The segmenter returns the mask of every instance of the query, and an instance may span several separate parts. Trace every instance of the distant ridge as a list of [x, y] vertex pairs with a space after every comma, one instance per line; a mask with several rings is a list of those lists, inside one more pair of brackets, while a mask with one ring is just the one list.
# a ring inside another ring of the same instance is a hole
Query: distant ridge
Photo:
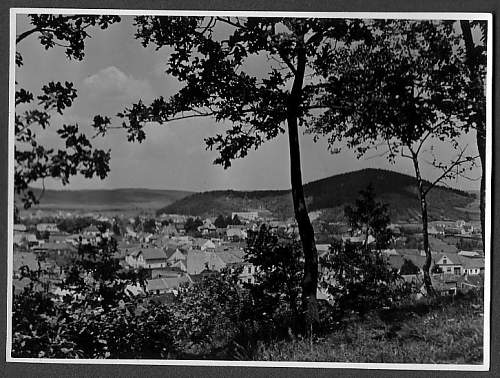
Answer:
[[[305, 184], [304, 189], [309, 211], [321, 211], [326, 220], [338, 220], [342, 218], [343, 209], [346, 204], [353, 203], [359, 195], [359, 191], [367, 187], [370, 182], [373, 184], [378, 200], [389, 204], [393, 221], [418, 221], [420, 214], [419, 203], [415, 185], [415, 179], [411, 176], [392, 171], [370, 168], [336, 175]], [[198, 216], [215, 216], [219, 214], [227, 215], [234, 211], [266, 209], [279, 218], [286, 218], [294, 215], [290, 190], [268, 190], [248, 191], [220, 190], [192, 194], [159, 209], [158, 213], [174, 213]], [[458, 219], [475, 220], [479, 214], [471, 207], [475, 200], [476, 195], [455, 189], [451, 189], [439, 186], [434, 189], [428, 194], [430, 219]]]
[[[144, 209], [155, 210], [159, 207], [176, 201], [184, 197], [193, 193], [188, 191], [150, 189], [135, 188], [122, 188], [118, 189], [78, 190], [45, 190], [41, 199], [40, 204], [34, 207], [34, 209], [56, 210], [110, 210], [110, 209], [117, 210]], [[41, 193], [41, 189], [33, 189], [38, 197]]]

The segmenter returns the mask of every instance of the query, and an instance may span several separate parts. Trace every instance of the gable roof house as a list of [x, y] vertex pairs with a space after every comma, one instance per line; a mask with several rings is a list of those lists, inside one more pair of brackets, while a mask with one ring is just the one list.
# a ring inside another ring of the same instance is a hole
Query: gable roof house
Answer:
[[214, 252], [204, 252], [193, 250], [189, 250], [187, 254], [186, 262], [187, 274], [198, 274], [207, 269], [211, 270], [220, 271], [228, 265]]
[[211, 240], [207, 240], [204, 244], [201, 245], [200, 249], [203, 251], [214, 251], [216, 247], [215, 243]]
[[443, 273], [459, 275], [463, 274], [462, 273], [462, 262], [458, 254], [448, 253], [444, 254], [440, 253], [435, 256], [434, 260], [435, 264], [442, 269]]
[[153, 247], [149, 247], [145, 248], [141, 247], [133, 251], [126, 256], [125, 260], [128, 265], [134, 268], [143, 268], [147, 269], [162, 268], [168, 266], [167, 260], [167, 256], [164, 250], [160, 248]]
[[207, 235], [213, 233], [215, 233], [217, 229], [215, 225], [209, 220], [211, 219], [205, 219], [202, 225], [198, 227], [198, 231], [203, 235]]

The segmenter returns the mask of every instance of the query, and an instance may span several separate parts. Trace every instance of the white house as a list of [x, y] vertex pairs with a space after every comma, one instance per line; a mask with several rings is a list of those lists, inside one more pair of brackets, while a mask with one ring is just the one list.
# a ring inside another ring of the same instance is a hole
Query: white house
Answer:
[[443, 273], [453, 274], [458, 275], [462, 275], [462, 263], [460, 257], [456, 254], [437, 254], [435, 258], [435, 265], [439, 266], [442, 269]]

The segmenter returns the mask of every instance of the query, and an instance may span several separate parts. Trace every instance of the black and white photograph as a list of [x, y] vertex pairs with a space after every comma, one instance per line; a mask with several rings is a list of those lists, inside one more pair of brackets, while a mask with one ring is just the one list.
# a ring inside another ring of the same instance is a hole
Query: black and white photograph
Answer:
[[490, 279], [492, 136], [492, 15], [487, 13], [362, 13], [124, 10], [14, 8], [10, 9], [9, 218], [6, 355], [9, 362], [246, 366], [485, 371], [490, 367]]

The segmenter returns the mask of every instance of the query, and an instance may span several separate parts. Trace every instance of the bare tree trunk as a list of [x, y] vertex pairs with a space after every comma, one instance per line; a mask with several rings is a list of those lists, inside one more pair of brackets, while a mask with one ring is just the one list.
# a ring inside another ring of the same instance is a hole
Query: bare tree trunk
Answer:
[[[476, 115], [474, 120], [476, 124], [476, 142], [481, 163], [481, 168], [480, 201], [480, 215], [482, 231], [483, 250], [485, 247], [485, 236], [484, 238], [485, 228], [485, 161], [486, 149], [485, 109], [480, 101], [479, 106], [475, 106]], [[462, 20], [460, 23], [465, 44], [466, 58], [466, 62], [471, 73], [471, 79], [475, 82], [478, 87], [477, 89], [481, 92], [481, 79], [479, 73], [479, 66], [477, 63], [477, 50], [475, 49], [471, 31], [470, 22], [466, 20]], [[478, 96], [482, 94], [478, 92]]]
[[302, 283], [302, 305], [304, 316], [304, 325], [306, 328], [306, 332], [310, 332], [313, 324], [317, 319], [317, 301], [316, 297], [318, 278], [318, 259], [314, 236], [314, 231], [307, 210], [303, 188], [301, 170], [300, 150], [298, 128], [298, 110], [300, 105], [306, 61], [306, 56], [304, 48], [299, 48], [297, 58], [297, 66], [292, 89], [288, 97], [287, 106], [287, 117], [289, 144], [291, 183], [294, 212], [297, 223], [304, 254], [304, 273]]
[[429, 296], [435, 296], [436, 293], [432, 285], [430, 274], [430, 268], [432, 260], [432, 256], [429, 243], [428, 224], [428, 212], [427, 207], [426, 194], [421, 175], [417, 156], [412, 150], [412, 159], [414, 166], [419, 198], [421, 213], [423, 241], [423, 246], [426, 258], [423, 267], [422, 265], [424, 285]]

